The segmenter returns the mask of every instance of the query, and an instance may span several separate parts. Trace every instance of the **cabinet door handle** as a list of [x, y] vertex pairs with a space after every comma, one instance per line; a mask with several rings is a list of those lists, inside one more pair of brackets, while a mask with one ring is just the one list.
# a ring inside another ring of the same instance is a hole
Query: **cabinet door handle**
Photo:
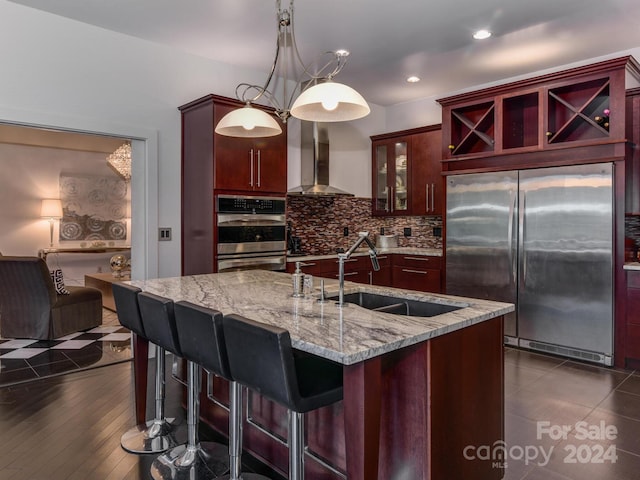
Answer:
[[424, 271], [421, 271], [409, 269], [402, 269], [403, 272], [409, 273], [413, 273], [422, 274], [426, 275], [428, 272]]
[[261, 150], [257, 150], [257, 186], [260, 187], [261, 185]]
[[426, 191], [425, 200], [426, 212], [429, 212], [429, 184], [426, 184]]
[[385, 186], [386, 203], [385, 204], [385, 211], [388, 212], [390, 211], [389, 205], [390, 201], [390, 188], [387, 186]]
[[252, 148], [250, 151], [250, 180], [249, 184], [252, 188], [254, 185], [254, 151]]
[[435, 184], [431, 184], [431, 211], [434, 212], [435, 210]]
[[391, 208], [390, 210], [392, 214], [394, 211], [394, 205], [395, 201], [394, 194], [394, 187], [390, 187], [390, 193], [391, 191], [390, 199], [390, 203]]
[[423, 261], [428, 262], [430, 259], [427, 257], [415, 257], [405, 256], [404, 259], [406, 260], [410, 260]]
[[[359, 260], [356, 258], [352, 258], [344, 260], [344, 264], [345, 263], [357, 262]], [[335, 263], [339, 263], [339, 260], [336, 260]]]
[[373, 272], [371, 271], [368, 272], [369, 280], [369, 284], [372, 285], [373, 283]]
[[302, 264], [301, 262], [301, 267], [305, 267], [314, 266], [317, 264], [315, 263], [311, 263], [303, 262]]
[[357, 272], [348, 272], [343, 275], [345, 276], [351, 276], [356, 275], [359, 273]]

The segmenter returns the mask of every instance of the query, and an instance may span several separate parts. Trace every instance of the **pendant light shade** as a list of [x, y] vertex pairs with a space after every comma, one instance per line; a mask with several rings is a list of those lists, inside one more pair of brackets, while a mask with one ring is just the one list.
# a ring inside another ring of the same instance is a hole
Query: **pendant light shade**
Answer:
[[250, 138], [275, 136], [281, 134], [282, 130], [275, 118], [262, 110], [253, 107], [248, 103], [243, 108], [239, 108], [228, 113], [220, 120], [215, 128], [215, 133], [226, 136]]
[[327, 81], [310, 87], [299, 95], [293, 104], [291, 110], [291, 116], [303, 120], [321, 122], [334, 122], [355, 120], [370, 114], [370, 108], [362, 96], [354, 89], [346, 85], [331, 81]]

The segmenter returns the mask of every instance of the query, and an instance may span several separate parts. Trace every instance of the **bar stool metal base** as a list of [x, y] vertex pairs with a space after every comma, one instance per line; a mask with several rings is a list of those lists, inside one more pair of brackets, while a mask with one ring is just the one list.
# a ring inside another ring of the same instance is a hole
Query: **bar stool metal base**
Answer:
[[230, 475], [226, 475], [218, 478], [217, 480], [271, 480], [270, 478], [259, 474], [253, 473], [249, 473], [243, 472], [240, 477], [233, 477]]
[[209, 480], [220, 477], [229, 471], [228, 448], [224, 445], [211, 442], [200, 442], [196, 447], [181, 445], [161, 455], [152, 463], [151, 473], [154, 480]]
[[137, 454], [142, 454], [161, 453], [185, 442], [187, 437], [187, 430], [186, 425], [180, 425], [172, 419], [164, 419], [163, 421], [151, 420], [145, 423], [132, 428], [123, 434], [121, 438], [121, 445], [124, 450], [130, 453]]

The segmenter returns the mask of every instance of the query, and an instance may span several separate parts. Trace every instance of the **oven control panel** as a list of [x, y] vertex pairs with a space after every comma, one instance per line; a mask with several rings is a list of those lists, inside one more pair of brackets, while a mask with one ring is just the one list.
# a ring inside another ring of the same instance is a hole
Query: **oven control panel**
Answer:
[[246, 196], [218, 195], [216, 198], [217, 213], [236, 213], [259, 214], [284, 214], [285, 210], [286, 202], [285, 198], [279, 197], [264, 197]]

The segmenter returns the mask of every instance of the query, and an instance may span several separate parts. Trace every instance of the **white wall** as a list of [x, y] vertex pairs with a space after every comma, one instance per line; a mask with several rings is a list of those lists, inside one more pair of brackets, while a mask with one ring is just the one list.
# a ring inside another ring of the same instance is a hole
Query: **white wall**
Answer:
[[[142, 140], [134, 142], [133, 219], [147, 211], [147, 216], [134, 226], [134, 258], [144, 254], [147, 265], [143, 276], [172, 276], [180, 273], [180, 117], [177, 107], [208, 93], [233, 97], [235, 86], [241, 82], [263, 83], [264, 72], [237, 68], [180, 52], [138, 39], [115, 33], [12, 3], [0, 0], [0, 56], [2, 63], [0, 78], [0, 121], [50, 126], [104, 133]], [[368, 136], [374, 134], [439, 122], [438, 108], [431, 99], [402, 105], [385, 110], [375, 107], [371, 117], [332, 129], [332, 183], [359, 196], [369, 196], [370, 174], [363, 174], [360, 168], [370, 169]], [[290, 140], [290, 187], [298, 183], [299, 172], [296, 136], [292, 133]], [[157, 226], [173, 227], [173, 242], [157, 242]]]

